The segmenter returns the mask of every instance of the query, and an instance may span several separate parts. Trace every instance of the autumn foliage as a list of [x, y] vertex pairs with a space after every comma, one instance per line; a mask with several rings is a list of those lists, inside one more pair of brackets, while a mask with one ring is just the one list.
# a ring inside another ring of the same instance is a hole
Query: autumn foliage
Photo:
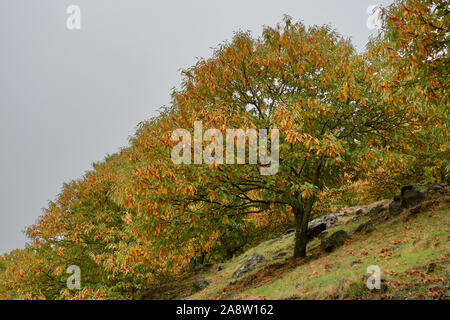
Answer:
[[[157, 116], [140, 124], [128, 147], [98, 163], [83, 178], [66, 183], [55, 201], [51, 202], [37, 222], [26, 231], [31, 243], [26, 249], [14, 251], [0, 258], [0, 299], [102, 299], [135, 298], [141, 290], [177, 277], [184, 273], [195, 258], [211, 262], [222, 261], [286, 228], [293, 221], [297, 228], [294, 256], [303, 257], [306, 253], [306, 228], [311, 217], [333, 207], [389, 196], [404, 182], [440, 180], [449, 169], [448, 116], [449, 99], [448, 59], [449, 11], [445, 1], [404, 0], [384, 9], [383, 32], [372, 40], [363, 54], [356, 52], [351, 43], [328, 27], [307, 27], [287, 17], [276, 27], [266, 27], [258, 39], [248, 33], [238, 32], [230, 42], [220, 45], [212, 56], [183, 71], [182, 87], [172, 92], [172, 103]], [[179, 128], [193, 130], [194, 121], [202, 121], [204, 128], [217, 128], [225, 135], [226, 128], [278, 128], [280, 132], [280, 166], [277, 174], [264, 176], [258, 171], [262, 164], [209, 165], [205, 164], [175, 165], [170, 156], [175, 143], [171, 138], [172, 132]], [[71, 291], [66, 288], [66, 268], [71, 265], [80, 266], [83, 290]]]

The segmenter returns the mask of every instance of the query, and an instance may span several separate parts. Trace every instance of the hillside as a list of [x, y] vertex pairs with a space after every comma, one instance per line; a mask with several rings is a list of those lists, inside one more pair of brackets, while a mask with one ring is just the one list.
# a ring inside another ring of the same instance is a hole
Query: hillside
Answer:
[[[335, 226], [328, 229], [328, 235], [340, 230], [346, 231], [351, 238], [333, 252], [327, 253], [321, 247], [321, 240], [317, 238], [308, 244], [308, 254], [306, 259], [291, 259], [294, 238], [292, 233], [286, 234], [260, 244], [228, 262], [204, 267], [209, 269], [192, 274], [179, 282], [168, 283], [156, 292], [147, 292], [143, 297], [149, 299], [448, 299], [450, 292], [449, 288], [450, 274], [450, 248], [448, 244], [450, 233], [450, 188], [447, 186], [444, 194], [407, 210], [394, 217], [387, 216], [384, 209], [380, 212], [369, 209], [387, 205], [388, 201], [375, 203], [358, 212], [359, 207], [348, 208], [340, 211], [344, 216]], [[259, 254], [267, 260], [238, 279], [233, 279], [232, 275], [246, 259], [255, 254]], [[368, 290], [366, 286], [367, 267], [371, 265], [378, 265], [381, 270], [382, 285], [381, 290]], [[207, 288], [200, 288], [208, 282]]]

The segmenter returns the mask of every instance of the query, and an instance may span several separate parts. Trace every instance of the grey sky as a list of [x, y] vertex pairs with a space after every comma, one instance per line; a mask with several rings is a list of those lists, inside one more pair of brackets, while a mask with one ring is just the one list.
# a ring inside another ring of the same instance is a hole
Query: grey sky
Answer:
[[[154, 1], [146, 0], [0, 0], [0, 249], [0, 253], [24, 246], [26, 240], [22, 232], [25, 227], [34, 223], [49, 200], [53, 200], [60, 191], [63, 182], [82, 176], [90, 168], [92, 162], [102, 160], [107, 153], [114, 153], [127, 144], [128, 136], [133, 134], [137, 123], [156, 114], [159, 107], [169, 102], [171, 88], [180, 83], [179, 69], [188, 67], [196, 62], [196, 57], [209, 57], [214, 46], [232, 37], [234, 30], [252, 30], [256, 36], [260, 33], [262, 25], [275, 25], [285, 14], [304, 21], [306, 25], [331, 23], [340, 33], [352, 38], [358, 49], [363, 49], [372, 31], [366, 27], [368, 5], [389, 3], [393, 1], [353, 0], [276, 0], [229, 0], [225, 1], [205, 0]], [[66, 8], [71, 4], [79, 5], [81, 9], [81, 30], [69, 31], [66, 27]]]

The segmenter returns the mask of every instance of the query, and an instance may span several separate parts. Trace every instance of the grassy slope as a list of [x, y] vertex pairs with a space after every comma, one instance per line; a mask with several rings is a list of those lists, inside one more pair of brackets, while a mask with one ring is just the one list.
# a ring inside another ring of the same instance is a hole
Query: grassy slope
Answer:
[[[261, 243], [240, 256], [219, 266], [215, 265], [210, 271], [192, 276], [179, 282], [171, 298], [188, 299], [369, 299], [389, 298], [398, 299], [448, 299], [449, 268], [450, 248], [449, 244], [450, 224], [450, 203], [443, 199], [435, 206], [408, 218], [408, 209], [397, 217], [379, 223], [374, 231], [368, 234], [353, 234], [354, 230], [368, 218], [338, 226], [329, 230], [329, 234], [341, 229], [346, 231], [353, 237], [348, 243], [329, 254], [320, 249], [320, 241], [317, 239], [308, 244], [308, 256], [306, 260], [300, 259], [295, 260], [290, 258], [293, 251], [293, 234]], [[371, 265], [379, 265], [388, 290], [381, 293], [371, 293], [366, 287], [363, 278], [366, 274], [366, 268]], [[262, 254], [268, 262], [234, 282], [231, 276], [246, 258], [253, 253]], [[190, 294], [190, 286], [195, 279], [200, 277], [212, 281], [207, 288], [194, 294]], [[355, 262], [362, 263], [352, 267]]]

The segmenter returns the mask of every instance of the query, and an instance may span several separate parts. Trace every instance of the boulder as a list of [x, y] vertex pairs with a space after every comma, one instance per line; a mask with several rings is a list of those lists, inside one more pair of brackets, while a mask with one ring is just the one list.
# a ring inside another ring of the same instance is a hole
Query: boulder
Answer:
[[[321, 221], [323, 220], [319, 219], [316, 219], [311, 221], [308, 225], [308, 241], [310, 241], [318, 236], [322, 232], [327, 229], [327, 223]], [[297, 228], [291, 228], [282, 233], [284, 234], [282, 235], [287, 235], [295, 232]]]
[[[350, 214], [347, 212], [334, 212], [329, 214], [328, 214], [321, 217], [313, 220], [308, 223], [308, 229], [311, 230], [315, 228], [319, 225], [321, 224], [325, 224], [327, 228], [331, 228], [341, 223], [341, 220], [346, 216]], [[323, 226], [321, 226], [317, 228], [323, 228]]]
[[193, 289], [197, 292], [202, 290], [209, 286], [210, 283], [211, 282], [203, 278], [198, 278], [200, 279], [196, 279], [192, 285]]
[[308, 241], [309, 241], [320, 235], [321, 233], [327, 229], [327, 224], [325, 223], [320, 223], [309, 229], [308, 230]]
[[401, 194], [394, 197], [393, 201], [390, 202], [389, 207], [389, 215], [398, 215], [402, 210], [407, 208], [416, 206], [425, 200], [426, 196], [426, 193], [416, 189], [414, 186], [409, 185], [401, 188]]
[[371, 232], [375, 229], [372, 221], [367, 221], [369, 222], [363, 223], [357, 227], [357, 229], [353, 232], [356, 233], [363, 233], [367, 234]]
[[434, 194], [443, 194], [445, 191], [444, 187], [440, 184], [434, 184], [427, 188], [427, 193]]
[[367, 208], [363, 207], [359, 208], [358, 211], [357, 209], [355, 213], [357, 216], [364, 215], [367, 213]]
[[259, 265], [265, 263], [265, 258], [261, 255], [256, 253], [249, 256], [237, 270], [233, 273], [232, 278], [236, 279], [249, 272], [253, 270]]
[[308, 222], [308, 229], [312, 229], [317, 226], [317, 225], [326, 221], [327, 217], [328, 216], [324, 216], [321, 218], [314, 219]]
[[382, 204], [378, 204], [378, 205], [370, 209], [369, 214], [369, 215], [373, 216], [371, 215], [377, 215], [385, 209], [384, 205]]
[[410, 186], [406, 186], [402, 187], [401, 192], [401, 196], [402, 204], [403, 208], [407, 208], [413, 206], [415, 206], [419, 204], [425, 199], [426, 195], [422, 192], [413, 187], [414, 186], [408, 185]]
[[401, 200], [400, 196], [395, 196], [393, 200], [390, 202], [389, 207], [389, 214], [392, 215], [398, 215], [402, 210], [403, 209]]
[[346, 239], [350, 239], [350, 236], [345, 231], [341, 230], [340, 230], [327, 237], [328, 238], [323, 238], [321, 242], [321, 247], [327, 252], [331, 252], [333, 251], [344, 244]]

